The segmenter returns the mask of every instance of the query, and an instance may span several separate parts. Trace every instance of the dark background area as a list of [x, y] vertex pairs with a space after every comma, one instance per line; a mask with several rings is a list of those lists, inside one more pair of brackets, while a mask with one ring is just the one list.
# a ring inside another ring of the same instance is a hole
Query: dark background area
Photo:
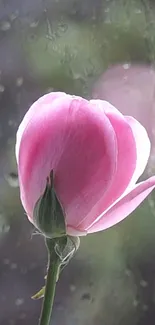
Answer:
[[[25, 0], [0, 0], [0, 325], [37, 325], [42, 301], [31, 301], [31, 296], [44, 285], [44, 276], [46, 272], [47, 258], [43, 238], [35, 234], [33, 227], [28, 221], [20, 204], [17, 171], [14, 150], [16, 130], [24, 114], [32, 103], [41, 95], [52, 90], [59, 90], [86, 97], [97, 97], [108, 100], [117, 106], [124, 114], [133, 115], [144, 124], [149, 133], [152, 144], [152, 151], [148, 166], [143, 178], [153, 175], [155, 158], [155, 95], [155, 75], [154, 68], [155, 46], [155, 6], [153, 1], [123, 0]], [[153, 325], [155, 321], [155, 211], [154, 204], [155, 194], [153, 193], [134, 214], [112, 229], [82, 239], [80, 248], [76, 256], [64, 271], [58, 284], [52, 321], [52, 325]]]

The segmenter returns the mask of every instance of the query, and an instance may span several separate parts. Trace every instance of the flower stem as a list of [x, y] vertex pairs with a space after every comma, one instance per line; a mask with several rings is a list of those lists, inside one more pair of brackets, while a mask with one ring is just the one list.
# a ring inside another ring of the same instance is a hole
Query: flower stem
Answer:
[[56, 253], [54, 249], [49, 249], [49, 247], [47, 241], [46, 242], [48, 250], [48, 270], [47, 275], [45, 292], [42, 309], [40, 318], [39, 325], [49, 325], [51, 317], [53, 306], [54, 298], [55, 294], [56, 284], [58, 278], [60, 266], [61, 264], [60, 258]]

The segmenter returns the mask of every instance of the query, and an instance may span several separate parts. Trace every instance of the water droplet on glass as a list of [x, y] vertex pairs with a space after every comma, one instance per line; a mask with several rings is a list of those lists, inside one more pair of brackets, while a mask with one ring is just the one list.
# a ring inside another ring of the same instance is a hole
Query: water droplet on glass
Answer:
[[142, 12], [142, 10], [137, 8], [136, 10], [135, 8], [135, 13], [137, 14], [141, 14]]
[[23, 82], [23, 77], [18, 77], [16, 80], [16, 86], [18, 87], [22, 86]]
[[4, 21], [2, 22], [1, 22], [0, 26], [0, 30], [4, 31], [8, 31], [11, 27], [11, 23], [8, 21]]
[[13, 270], [17, 269], [17, 264], [16, 263], [12, 263], [10, 266], [10, 269]]
[[65, 23], [60, 23], [59, 26], [59, 31], [64, 33], [65, 32], [67, 31], [68, 27], [69, 26]]
[[105, 17], [104, 23], [107, 24], [111, 24], [111, 21], [109, 17], [107, 17], [106, 19]]
[[11, 119], [8, 121], [8, 125], [11, 127], [16, 127], [17, 126], [17, 122], [15, 120], [11, 120]]
[[6, 181], [7, 181], [10, 186], [11, 187], [15, 188], [19, 187], [18, 175], [15, 173], [11, 172], [11, 173], [5, 176]]
[[46, 92], [49, 93], [54, 91], [54, 88], [52, 87], [48, 87], [50, 88], [47, 88]]
[[0, 232], [1, 234], [9, 232], [10, 228], [10, 226], [7, 222], [7, 220], [4, 214], [3, 216], [3, 213], [0, 213]]
[[10, 15], [10, 20], [13, 21], [17, 18], [19, 14], [18, 10], [17, 10]]
[[108, 13], [110, 10], [110, 8], [105, 8], [104, 11], [106, 13]]
[[24, 304], [24, 299], [22, 298], [17, 298], [15, 301], [15, 305], [18, 306], [20, 306]]
[[19, 320], [20, 319], [22, 320], [26, 318], [26, 314], [25, 313], [21, 313], [19, 316]]
[[31, 22], [30, 24], [30, 28], [36, 28], [38, 26], [39, 22], [39, 21], [36, 20], [36, 21]]
[[123, 66], [124, 69], [127, 70], [130, 68], [131, 64], [129, 63], [125, 63]]
[[142, 307], [142, 310], [145, 312], [147, 312], [149, 308], [148, 305], [144, 304]]
[[63, 311], [65, 309], [62, 303], [58, 302], [57, 303], [56, 301], [55, 306], [58, 311]]
[[90, 293], [85, 293], [81, 296], [81, 300], [90, 300], [91, 298], [91, 297]]
[[71, 283], [70, 287], [69, 287], [71, 292], [75, 292], [76, 288], [76, 286], [72, 284]]
[[0, 93], [4, 92], [5, 88], [4, 85], [0, 84]]
[[8, 233], [10, 230], [10, 225], [6, 224], [4, 224], [1, 230], [3, 234], [4, 233]]
[[6, 257], [3, 261], [4, 266], [5, 265], [9, 265], [10, 263], [9, 259], [7, 258]]
[[11, 319], [9, 321], [9, 325], [15, 325], [15, 320]]
[[130, 277], [132, 273], [131, 270], [127, 269], [126, 268], [125, 273], [128, 277]]
[[153, 200], [149, 198], [149, 204], [151, 209], [154, 209], [155, 205]]
[[140, 283], [141, 287], [145, 288], [149, 285], [148, 284], [145, 280], [141, 280]]
[[138, 306], [139, 302], [137, 299], [134, 299], [133, 302], [133, 306], [136, 307]]

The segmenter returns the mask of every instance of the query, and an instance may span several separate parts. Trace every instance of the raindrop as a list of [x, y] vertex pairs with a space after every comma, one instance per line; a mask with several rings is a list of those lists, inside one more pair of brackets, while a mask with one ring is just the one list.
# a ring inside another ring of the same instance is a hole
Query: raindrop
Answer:
[[148, 305], [144, 304], [142, 307], [142, 310], [145, 312], [147, 312], [149, 308]]
[[7, 258], [6, 257], [3, 261], [4, 266], [5, 265], [9, 265], [10, 263], [9, 259]]
[[76, 73], [74, 73], [73, 71], [73, 79], [76, 80], [82, 80], [83, 78], [83, 76], [79, 73], [74, 72]]
[[0, 28], [2, 31], [8, 31], [11, 27], [11, 25], [9, 21], [3, 21], [2, 23], [1, 21]]
[[24, 304], [24, 299], [22, 298], [17, 298], [15, 302], [16, 307], [17, 306], [20, 306]]
[[31, 41], [36, 40], [36, 35], [34, 34], [32, 34], [29, 36]]
[[9, 126], [12, 127], [16, 127], [17, 123], [17, 122], [13, 120], [9, 120], [8, 123]]
[[0, 84], [0, 93], [4, 92], [5, 88], [4, 85]]
[[47, 88], [46, 92], [49, 93], [54, 91], [54, 88], [52, 87], [48, 87], [50, 88]]
[[36, 21], [31, 22], [30, 24], [30, 28], [36, 28], [38, 26], [39, 22], [39, 21], [36, 20]]
[[145, 288], [149, 285], [148, 284], [145, 280], [141, 280], [140, 283], [141, 287]]
[[26, 314], [25, 313], [21, 313], [19, 316], [19, 320], [20, 319], [22, 320], [26, 318]]
[[10, 20], [13, 21], [18, 17], [19, 13], [20, 12], [17, 11], [13, 12], [10, 16]]
[[59, 26], [59, 31], [65, 33], [67, 31], [68, 27], [69, 26], [65, 23], [60, 23]]
[[93, 285], [93, 282], [90, 282], [89, 285], [89, 287], [93, 287], [94, 283]]
[[58, 302], [57, 303], [56, 301], [55, 306], [58, 311], [63, 311], [64, 309], [64, 307], [62, 303]]
[[91, 297], [90, 293], [85, 293], [81, 296], [81, 300], [90, 300], [91, 298]]
[[5, 217], [1, 212], [0, 214], [0, 232], [1, 234], [9, 232], [10, 228], [10, 226], [9, 223], [8, 225]]
[[9, 325], [15, 325], [15, 320], [11, 319], [9, 321]]
[[70, 286], [70, 290], [71, 292], [75, 292], [76, 288], [76, 286], [72, 284]]
[[136, 307], [139, 305], [139, 301], [136, 299], [134, 299], [133, 302], [133, 306]]
[[10, 269], [13, 270], [17, 269], [17, 264], [16, 263], [12, 263], [10, 266]]
[[131, 64], [129, 63], [125, 63], [123, 66], [124, 69], [127, 70], [130, 68]]
[[130, 271], [132, 270], [127, 269], [126, 268], [125, 273], [128, 277], [130, 277], [132, 272]]
[[135, 13], [137, 14], [141, 14], [142, 12], [142, 10], [137, 8], [136, 10], [135, 8]]
[[16, 86], [18, 87], [22, 86], [23, 82], [23, 77], [18, 77], [16, 80]]
[[15, 188], [19, 187], [18, 175], [16, 173], [12, 172], [11, 173], [5, 176], [5, 178], [10, 186], [11, 187]]
[[149, 202], [150, 208], [154, 209], [154, 207], [155, 205], [153, 200], [151, 199], [149, 199]]
[[105, 24], [111, 24], [111, 21], [109, 17], [107, 17], [104, 21]]
[[2, 229], [0, 229], [2, 233], [8, 233], [10, 229], [10, 225], [6, 224], [5, 224], [0, 228]]

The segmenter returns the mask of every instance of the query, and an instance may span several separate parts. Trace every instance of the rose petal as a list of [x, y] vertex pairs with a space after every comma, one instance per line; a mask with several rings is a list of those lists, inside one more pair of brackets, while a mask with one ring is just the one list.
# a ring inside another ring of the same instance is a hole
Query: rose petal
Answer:
[[137, 158], [136, 167], [131, 183], [132, 184], [136, 183], [138, 179], [143, 173], [147, 164], [150, 154], [151, 145], [150, 142], [148, 135], [145, 128], [134, 118], [130, 116], [126, 116], [126, 119], [127, 121], [130, 125], [132, 129], [135, 141], [136, 141], [137, 154]]
[[105, 209], [116, 201], [124, 192], [130, 183], [132, 177], [135, 172], [139, 152], [137, 152], [136, 144], [135, 139], [135, 134], [134, 134], [130, 124], [129, 124], [127, 119], [112, 105], [107, 102], [104, 106], [104, 110], [112, 125], [115, 131], [117, 139], [118, 147], [118, 156], [117, 173], [115, 174], [115, 178], [113, 184], [108, 193], [107, 201], [107, 205]]
[[92, 210], [86, 217], [86, 218], [81, 221], [78, 226], [85, 229], [93, 222], [94, 218], [96, 218], [105, 210], [111, 205], [123, 194], [130, 183], [136, 167], [137, 154], [136, 149], [136, 145], [132, 130], [130, 126], [125, 118], [117, 109], [107, 102], [99, 100], [91, 100], [90, 102], [95, 105], [101, 108], [106, 114], [115, 132], [117, 140], [117, 146], [118, 150], [117, 157], [117, 169], [113, 179], [112, 185], [107, 192], [104, 198], [105, 199], [101, 198], [100, 202], [95, 205]]
[[33, 118], [35, 114], [38, 114], [38, 110], [44, 108], [43, 104], [48, 104], [50, 103], [51, 106], [53, 101], [61, 96], [66, 96], [66, 94], [62, 92], [52, 92], [41, 97], [32, 105], [25, 115], [20, 125], [19, 126], [16, 137], [16, 145], [15, 150], [17, 162], [18, 163], [19, 152], [20, 144], [23, 133], [30, 122]]
[[110, 208], [101, 215], [99, 216], [98, 220], [97, 220], [87, 229], [88, 233], [91, 233], [103, 230], [108, 228], [120, 222], [121, 221], [134, 211], [143, 201], [151, 192], [155, 187], [155, 175], [147, 180], [136, 185], [135, 186], [131, 191], [120, 200], [119, 200]]

